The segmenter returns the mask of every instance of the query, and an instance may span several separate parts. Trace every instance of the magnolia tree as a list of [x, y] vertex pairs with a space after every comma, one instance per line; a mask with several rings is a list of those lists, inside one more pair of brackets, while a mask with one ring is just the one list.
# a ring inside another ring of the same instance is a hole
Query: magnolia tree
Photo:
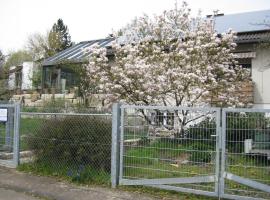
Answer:
[[244, 103], [239, 95], [234, 95], [238, 88], [239, 82], [249, 79], [247, 72], [238, 65], [232, 52], [237, 45], [234, 43], [235, 33], [230, 30], [226, 33], [219, 34], [214, 30], [213, 25], [214, 19], [204, 19], [199, 16], [195, 18], [191, 17], [189, 8], [185, 2], [180, 8], [175, 7], [173, 10], [165, 11], [160, 15], [152, 17], [146, 15], [135, 20], [120, 31], [115, 42], [112, 45], [113, 59], [109, 59], [107, 55], [107, 49], [97, 45], [88, 50], [91, 52], [87, 69], [89, 80], [101, 93], [105, 93], [111, 102], [120, 101], [127, 103], [140, 105], [191, 106], [205, 105], [210, 103], [214, 99], [221, 104], [232, 105], [241, 105]]

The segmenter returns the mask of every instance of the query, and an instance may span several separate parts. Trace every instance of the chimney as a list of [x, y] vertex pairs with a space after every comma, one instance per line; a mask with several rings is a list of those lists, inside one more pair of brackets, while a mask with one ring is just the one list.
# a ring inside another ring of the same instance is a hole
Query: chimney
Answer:
[[207, 18], [210, 18], [214, 16], [215, 17], [224, 16], [224, 13], [217, 13], [219, 14], [206, 15]]

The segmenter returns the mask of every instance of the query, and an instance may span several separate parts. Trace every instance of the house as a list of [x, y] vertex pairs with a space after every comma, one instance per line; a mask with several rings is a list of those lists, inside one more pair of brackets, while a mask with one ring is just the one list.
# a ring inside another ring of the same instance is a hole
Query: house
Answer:
[[[55, 55], [47, 59], [43, 62], [42, 73], [42, 89], [43, 93], [48, 93], [52, 92], [59, 93], [72, 92], [78, 85], [78, 77], [76, 77], [76, 73], [74, 73], [78, 67], [87, 62], [87, 57], [89, 54], [85, 50], [90, 47], [97, 44], [101, 46], [101, 47], [105, 47], [110, 48], [110, 43], [115, 40], [112, 38], [106, 38], [108, 39], [103, 39], [87, 41], [81, 42], [67, 49], [62, 51]], [[53, 89], [55, 91], [50, 91]]]
[[[250, 86], [250, 82], [243, 83], [243, 90], [240, 92], [245, 92], [248, 101], [254, 103], [254, 107], [259, 108], [270, 108], [270, 91], [268, 87], [270, 84], [270, 72], [270, 47], [270, 25], [265, 24], [270, 18], [270, 10], [264, 10], [260, 11], [241, 13], [227, 15], [221, 14], [216, 15], [214, 19], [215, 21], [215, 28], [218, 33], [226, 32], [230, 28], [238, 33], [235, 41], [238, 45], [234, 53], [236, 55], [239, 62], [242, 66], [250, 70], [250, 75], [254, 84]], [[72, 65], [79, 68], [81, 64], [86, 63], [88, 54], [85, 54], [85, 49], [97, 44], [107, 48], [109, 51], [111, 42], [115, 39], [112, 38], [96, 40], [82, 42], [77, 44], [45, 60], [43, 64], [42, 89], [44, 93], [50, 92], [51, 89], [55, 90], [54, 92], [58, 93], [73, 92], [72, 88], [76, 87], [78, 83], [75, 75], [74, 74], [74, 67], [72, 70], [67, 66]], [[261, 45], [264, 43], [269, 43], [269, 46]], [[108, 51], [108, 55], [113, 52]]]
[[[251, 76], [253, 83], [253, 104], [255, 108], [270, 108], [270, 88], [269, 90], [270, 82], [270, 17], [270, 10], [263, 10], [259, 11], [233, 14], [227, 15], [220, 14], [215, 17], [215, 27], [216, 31], [220, 33], [224, 32], [230, 28], [237, 32], [237, 37], [235, 41], [237, 44], [237, 48], [235, 52], [234, 52], [238, 57], [239, 64], [246, 68], [250, 70]], [[268, 43], [269, 45], [262, 45]]]
[[25, 92], [30, 91], [34, 89], [32, 80], [34, 71], [34, 62], [23, 62], [21, 65], [15, 66], [10, 67], [9, 73], [8, 86], [9, 90], [14, 92], [15, 93], [20, 93], [18, 94]]

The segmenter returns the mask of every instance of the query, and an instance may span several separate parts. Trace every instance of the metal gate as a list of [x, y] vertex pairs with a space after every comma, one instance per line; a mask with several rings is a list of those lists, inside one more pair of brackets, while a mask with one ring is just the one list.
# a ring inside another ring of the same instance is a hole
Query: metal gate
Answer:
[[222, 152], [221, 171], [220, 188], [222, 188], [221, 192], [221, 196], [225, 198], [238, 199], [270, 199], [270, 110], [264, 109], [222, 109]]
[[[169, 107], [149, 106], [138, 106], [122, 105], [121, 108], [120, 138], [112, 139], [116, 143], [112, 146], [117, 146], [117, 141], [119, 141], [120, 149], [119, 156], [119, 175], [115, 175], [119, 178], [119, 185], [146, 185], [163, 189], [202, 194], [212, 196], [218, 196], [219, 188], [218, 182], [219, 166], [219, 153], [220, 143], [218, 137], [220, 130], [220, 109], [214, 108], [206, 108]], [[117, 114], [112, 113], [117, 120]], [[112, 170], [116, 166], [112, 164]], [[117, 132], [116, 128], [113, 133]], [[118, 174], [117, 168], [115, 173]], [[207, 121], [203, 120], [207, 117]], [[115, 106], [114, 111], [117, 110]]]
[[146, 106], [121, 105], [117, 104], [113, 106], [112, 158], [112, 186], [121, 185], [143, 185], [163, 189], [233, 199], [269, 199], [270, 193], [270, 110], [240, 109], [202, 108]]
[[19, 155], [19, 132], [20, 110], [20, 105], [18, 104], [0, 104], [0, 165], [10, 167], [15, 167], [18, 165]]

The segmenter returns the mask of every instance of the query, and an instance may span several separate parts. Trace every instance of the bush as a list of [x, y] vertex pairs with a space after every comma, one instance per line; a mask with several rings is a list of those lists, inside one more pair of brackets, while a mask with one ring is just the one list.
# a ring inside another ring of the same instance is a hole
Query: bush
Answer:
[[189, 159], [190, 161], [202, 163], [207, 163], [211, 162], [212, 157], [211, 153], [212, 155], [211, 151], [213, 151], [213, 146], [208, 145], [201, 143], [197, 142], [199, 143], [194, 143], [194, 144], [190, 146], [191, 151], [192, 149], [191, 155]]
[[[243, 114], [237, 112], [227, 113], [226, 134], [226, 147], [230, 153], [231, 152], [240, 153], [244, 151], [244, 141], [247, 139], [251, 139], [256, 140], [256, 134], [257, 136], [257, 141], [259, 137], [266, 139], [268, 133], [270, 122], [269, 118], [263, 113], [247, 113]], [[214, 146], [216, 141], [215, 137], [211, 137], [211, 135], [216, 135], [216, 123], [215, 119], [210, 118], [206, 117], [205, 119], [195, 124], [190, 126], [187, 130], [187, 137], [192, 139], [191, 143], [195, 139], [200, 141], [202, 139], [201, 145], [207, 141], [207, 145]]]
[[190, 138], [200, 140], [205, 140], [205, 139], [209, 140], [213, 140], [213, 136], [212, 138], [211, 135], [215, 135], [216, 133], [216, 122], [214, 118], [212, 118], [206, 117], [205, 119], [197, 123], [190, 126], [187, 130], [187, 137]]
[[48, 119], [42, 124], [35, 133], [36, 134], [30, 136], [27, 141], [28, 146], [34, 153], [37, 162], [50, 163], [60, 163], [69, 166], [90, 166], [94, 168], [109, 171], [110, 167], [111, 137], [111, 122], [104, 117], [100, 116], [70, 116], [58, 118]]
[[269, 128], [269, 118], [266, 117], [264, 113], [244, 113], [246, 114], [238, 113], [228, 113], [227, 116], [227, 121], [226, 128], [227, 126], [226, 137], [227, 147], [230, 152], [240, 153], [244, 151], [244, 141], [247, 139], [251, 139], [255, 140], [255, 137], [257, 133], [258, 135], [258, 130], [265, 132], [270, 129]]

